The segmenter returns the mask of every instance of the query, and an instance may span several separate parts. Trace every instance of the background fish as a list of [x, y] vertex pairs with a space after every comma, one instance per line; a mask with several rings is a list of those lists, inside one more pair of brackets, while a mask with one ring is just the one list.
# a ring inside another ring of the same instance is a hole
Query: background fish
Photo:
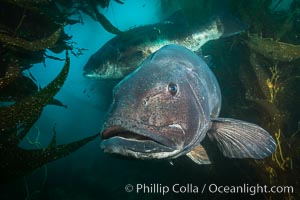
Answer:
[[114, 100], [110, 109], [110, 115], [104, 126], [101, 146], [104, 151], [143, 159], [175, 158], [185, 154], [198, 164], [208, 164], [210, 161], [204, 148], [200, 143], [207, 134], [210, 139], [217, 144], [223, 155], [232, 158], [251, 158], [260, 159], [270, 155], [276, 149], [276, 143], [269, 133], [257, 125], [239, 120], [226, 118], [218, 118], [221, 106], [221, 94], [217, 80], [205, 62], [198, 56], [184, 47], [176, 45], [169, 45], [162, 48], [147, 58], [136, 70], [121, 81], [114, 89]]
[[172, 44], [178, 44], [186, 47], [193, 51], [198, 51], [202, 45], [211, 40], [213, 40], [239, 33], [248, 27], [233, 17], [216, 17], [204, 23], [193, 24], [189, 25], [181, 11], [178, 11], [163, 22], [151, 25], [133, 28], [115, 37], [109, 41], [94, 54], [91, 57], [84, 68], [84, 75], [89, 78], [98, 79], [119, 79], [124, 77], [134, 70], [141, 62], [151, 54], [165, 45]]

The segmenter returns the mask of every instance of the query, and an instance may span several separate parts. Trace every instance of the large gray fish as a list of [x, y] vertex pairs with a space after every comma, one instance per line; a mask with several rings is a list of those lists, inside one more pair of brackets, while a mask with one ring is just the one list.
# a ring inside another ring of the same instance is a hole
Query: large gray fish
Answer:
[[169, 44], [178, 44], [186, 47], [193, 51], [197, 51], [208, 41], [235, 34], [245, 30], [246, 26], [242, 23], [233, 17], [216, 17], [204, 24], [202, 23], [198, 24], [188, 25], [182, 13], [179, 11], [161, 23], [133, 28], [115, 37], [109, 41], [93, 55], [91, 57], [84, 68], [84, 76], [95, 79], [119, 79], [124, 77], [134, 70], [141, 62], [151, 54], [162, 47]]
[[209, 139], [215, 142], [224, 156], [232, 158], [249, 158], [262, 159], [273, 153], [276, 147], [276, 143], [270, 134], [262, 128], [254, 124], [230, 118], [218, 118], [221, 106], [221, 95], [218, 83], [214, 75], [205, 62], [193, 52], [179, 45], [167, 45], [151, 55], [132, 73], [125, 78], [115, 87], [113, 95], [114, 99], [109, 112], [109, 116], [104, 125], [102, 136], [101, 148], [106, 152], [144, 159], [158, 159], [167, 158], [172, 159], [185, 154], [198, 164], [208, 164], [210, 161], [204, 148], [200, 143], [207, 134]]

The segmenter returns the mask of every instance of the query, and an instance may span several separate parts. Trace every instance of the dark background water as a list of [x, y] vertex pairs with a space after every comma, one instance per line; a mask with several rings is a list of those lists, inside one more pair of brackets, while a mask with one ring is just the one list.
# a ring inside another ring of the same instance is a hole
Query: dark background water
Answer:
[[[254, 165], [252, 160], [227, 159], [220, 154], [216, 146], [206, 139], [204, 144], [212, 161], [212, 165], [204, 165], [200, 166], [183, 157], [174, 160], [172, 166], [167, 160], [151, 161], [136, 160], [104, 154], [99, 146], [101, 140], [97, 138], [69, 156], [47, 164], [25, 177], [1, 186], [0, 193], [0, 199], [121, 199], [226, 199], [241, 198], [241, 194], [209, 193], [207, 189], [202, 195], [201, 190], [204, 185], [216, 184], [221, 186], [262, 185], [292, 185], [299, 198], [299, 173], [295, 173], [299, 167], [299, 147], [298, 138], [287, 144], [294, 145], [292, 150], [286, 148], [284, 154], [293, 158], [293, 169], [289, 165], [285, 171], [280, 171], [270, 159], [261, 165]], [[55, 97], [69, 107], [65, 108], [49, 105], [44, 108], [41, 116], [27, 135], [32, 141], [40, 130], [41, 147], [46, 147], [51, 140], [55, 123], [57, 135], [57, 142], [61, 144], [80, 139], [99, 132], [104, 121], [108, 107], [111, 102], [112, 89], [118, 81], [96, 81], [87, 79], [82, 76], [82, 70], [89, 57], [114, 35], [107, 32], [96, 22], [88, 16], [83, 14], [84, 24], [69, 25], [64, 28], [65, 32], [73, 36], [72, 40], [80, 47], [89, 49], [83, 55], [76, 57], [71, 55], [71, 70], [63, 87]], [[270, 131], [272, 119], [269, 119], [269, 114], [245, 98], [248, 85], [241, 80], [241, 69], [243, 65], [250, 66], [249, 56], [251, 52], [244, 42], [247, 34], [210, 42], [203, 47], [203, 53], [212, 56], [211, 68], [216, 75], [221, 87], [223, 100], [221, 116], [235, 118], [256, 123]], [[216, 1], [197, 1], [193, 2], [187, 1], [142, 1], [126, 0], [123, 6], [111, 0], [109, 7], [101, 10], [108, 19], [121, 30], [126, 30], [131, 27], [158, 22], [170, 13], [180, 7], [193, 11], [189, 17], [196, 19], [204, 16], [205, 12], [194, 14], [193, 5], [197, 7], [212, 2], [210, 14], [222, 11], [230, 12], [248, 23], [252, 22], [237, 8], [249, 9], [246, 13], [257, 8], [247, 1], [242, 4], [237, 1], [228, 1], [220, 3]], [[280, 128], [284, 131], [286, 138], [291, 138], [299, 129], [299, 80], [286, 85], [287, 90], [277, 95], [280, 102], [276, 106], [290, 114]], [[59, 72], [64, 62], [46, 59], [46, 68], [40, 63], [23, 72], [34, 76], [41, 87], [45, 87]], [[144, 184], [150, 187], [155, 185], [172, 187], [176, 183], [182, 186], [191, 185], [198, 188], [199, 192], [178, 194], [171, 192], [165, 195], [145, 192], [126, 192], [125, 187], [131, 183], [135, 189], [137, 184]], [[283, 38], [284, 42], [300, 44], [299, 33], [300, 27], [299, 8], [295, 15], [293, 27]], [[280, 68], [287, 73], [281, 78], [286, 80], [288, 76], [299, 76], [299, 59], [289, 63], [279, 63]], [[282, 13], [292, 10], [289, 6], [292, 1], [256, 1], [270, 3], [271, 10]], [[262, 34], [266, 37], [273, 37], [272, 33], [268, 32], [265, 27], [259, 30], [260, 26], [254, 26], [250, 26], [249, 32]], [[244, 199], [269, 199], [269, 194], [258, 194], [254, 196], [249, 194], [242, 195]], [[263, 170], [265, 166], [271, 166], [276, 170], [277, 174], [275, 178], [268, 180], [269, 174]], [[273, 195], [271, 199], [298, 199], [285, 194]], [[24, 148], [37, 148], [26, 139], [19, 145]], [[252, 77], [256, 76], [248, 66], [245, 71]], [[253, 78], [253, 86], [258, 88], [257, 79]], [[53, 55], [63, 58], [65, 54]], [[263, 63], [275, 64], [268, 60]]]

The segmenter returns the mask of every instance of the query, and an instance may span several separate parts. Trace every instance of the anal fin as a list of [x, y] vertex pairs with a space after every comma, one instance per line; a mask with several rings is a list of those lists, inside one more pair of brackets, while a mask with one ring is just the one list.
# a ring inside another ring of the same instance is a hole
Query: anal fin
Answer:
[[205, 164], [211, 164], [211, 161], [210, 161], [206, 151], [203, 146], [199, 144], [200, 145], [198, 145], [188, 153], [186, 154], [191, 160], [200, 165]]

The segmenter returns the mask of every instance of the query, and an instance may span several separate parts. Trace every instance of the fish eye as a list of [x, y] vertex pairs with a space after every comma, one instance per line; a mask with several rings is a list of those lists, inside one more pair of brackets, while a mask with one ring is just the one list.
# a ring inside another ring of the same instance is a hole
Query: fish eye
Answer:
[[178, 90], [178, 88], [176, 84], [171, 82], [170, 84], [169, 82], [168, 89], [169, 93], [174, 96], [174, 94], [175, 96]]

